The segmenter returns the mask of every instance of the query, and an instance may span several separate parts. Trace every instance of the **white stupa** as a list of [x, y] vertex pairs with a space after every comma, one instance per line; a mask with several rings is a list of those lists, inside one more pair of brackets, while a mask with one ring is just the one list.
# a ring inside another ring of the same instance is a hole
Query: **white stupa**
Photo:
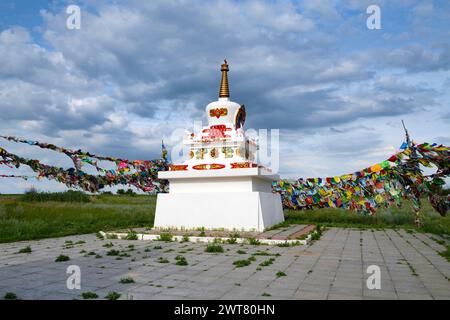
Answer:
[[229, 69], [226, 61], [221, 67], [222, 76], [218, 100], [207, 105], [206, 112], [208, 123], [200, 132], [190, 134], [182, 143], [189, 151], [189, 158], [182, 163], [170, 165], [170, 171], [159, 172], [158, 178], [169, 180], [169, 193], [158, 194], [154, 228], [189, 229], [200, 228], [234, 230], [261, 231], [284, 220], [280, 195], [272, 192], [271, 181], [279, 179], [278, 175], [272, 174], [270, 169], [257, 164], [257, 142], [245, 136], [243, 128], [246, 116], [245, 107], [230, 100], [227, 73]]

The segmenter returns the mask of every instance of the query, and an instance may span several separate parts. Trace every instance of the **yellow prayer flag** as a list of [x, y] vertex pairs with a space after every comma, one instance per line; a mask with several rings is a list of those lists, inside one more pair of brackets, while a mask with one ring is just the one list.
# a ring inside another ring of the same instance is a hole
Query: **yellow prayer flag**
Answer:
[[374, 172], [378, 172], [382, 170], [382, 168], [380, 164], [376, 164], [372, 166], [371, 167], [371, 171]]

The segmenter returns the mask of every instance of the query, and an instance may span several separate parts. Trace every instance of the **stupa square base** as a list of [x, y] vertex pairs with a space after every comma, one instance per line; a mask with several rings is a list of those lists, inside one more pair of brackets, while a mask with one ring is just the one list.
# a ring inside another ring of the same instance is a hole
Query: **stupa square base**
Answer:
[[284, 221], [280, 195], [267, 192], [196, 192], [194, 193], [178, 193], [158, 194], [154, 227], [159, 228], [182, 229], [195, 229], [199, 228], [250, 231], [257, 231], [262, 232], [267, 228]]

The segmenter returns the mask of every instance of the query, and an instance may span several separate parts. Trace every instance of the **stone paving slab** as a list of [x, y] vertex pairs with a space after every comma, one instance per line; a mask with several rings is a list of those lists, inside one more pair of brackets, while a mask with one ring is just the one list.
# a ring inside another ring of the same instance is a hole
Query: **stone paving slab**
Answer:
[[[0, 299], [7, 292], [14, 292], [21, 299], [82, 299], [81, 293], [89, 291], [97, 293], [99, 298], [104, 298], [110, 291], [121, 293], [121, 299], [301, 299], [340, 299], [351, 300], [374, 299], [450, 299], [450, 264], [437, 253], [444, 250], [441, 239], [434, 235], [408, 232], [404, 230], [363, 230], [331, 228], [324, 232], [321, 239], [308, 245], [291, 247], [241, 244], [223, 244], [224, 253], [205, 253], [205, 243], [193, 243], [117, 240], [101, 240], [92, 235], [83, 235], [32, 241], [0, 244]], [[81, 289], [68, 289], [66, 283], [68, 277], [67, 268], [72, 264], [81, 268]], [[378, 265], [381, 275], [381, 289], [368, 289], [366, 283], [368, 277], [367, 268], [371, 265]], [[70, 261], [54, 262], [60, 254], [70, 256]], [[189, 265], [176, 265], [176, 258], [182, 255]], [[239, 260], [246, 261], [250, 264], [239, 268], [233, 263]], [[301, 230], [305, 225], [280, 231], [284, 233]], [[17, 252], [28, 245], [33, 251], [29, 254]], [[133, 278], [133, 283], [120, 283], [122, 278]]]
[[276, 237], [282, 239], [280, 238], [285, 239], [290, 236], [290, 235], [299, 231], [308, 226], [304, 225], [295, 225], [297, 226], [292, 226], [286, 229], [272, 235], [272, 238]]
[[[308, 225], [290, 225], [292, 226], [281, 228], [275, 229], [263, 232], [263, 233], [258, 236], [258, 238], [263, 239], [287, 239], [293, 235], [309, 227]], [[315, 227], [311, 225], [312, 229], [311, 230]]]

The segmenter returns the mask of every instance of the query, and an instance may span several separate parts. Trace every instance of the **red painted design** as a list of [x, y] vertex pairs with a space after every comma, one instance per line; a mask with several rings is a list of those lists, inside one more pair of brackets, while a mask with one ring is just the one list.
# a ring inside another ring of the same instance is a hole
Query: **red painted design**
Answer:
[[197, 165], [193, 166], [193, 169], [198, 170], [214, 170], [221, 169], [225, 168], [225, 165], [219, 164], [199, 164], [201, 165]]
[[225, 108], [217, 108], [215, 109], [211, 109], [210, 112], [210, 116], [213, 117], [220, 118], [222, 116], [227, 116], [228, 112], [229, 111]]
[[189, 165], [170, 165], [170, 171], [183, 171], [187, 170], [188, 166]]
[[206, 139], [208, 138], [212, 139], [223, 138], [229, 138], [230, 136], [225, 134], [226, 131], [230, 131], [233, 129], [229, 128], [228, 128], [224, 125], [211, 125], [209, 129], [205, 129], [201, 132], [206, 133], [208, 133], [208, 136], [202, 136], [202, 139]]
[[235, 169], [248, 168], [253, 168], [257, 167], [257, 164], [249, 162], [242, 162], [240, 163], [231, 163], [231, 169]]

